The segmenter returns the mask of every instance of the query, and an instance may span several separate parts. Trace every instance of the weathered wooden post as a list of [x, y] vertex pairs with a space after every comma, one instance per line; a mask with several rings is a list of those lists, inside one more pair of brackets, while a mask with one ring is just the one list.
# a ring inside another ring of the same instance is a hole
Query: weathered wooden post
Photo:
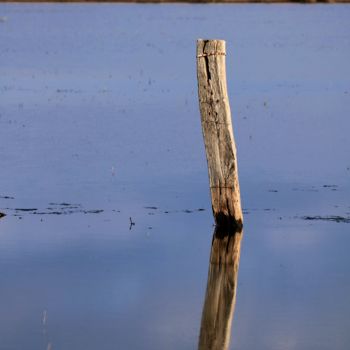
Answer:
[[199, 103], [200, 108], [202, 129], [206, 152], [208, 168], [213, 214], [217, 225], [222, 226], [234, 226], [242, 229], [243, 223], [237, 165], [236, 150], [231, 119], [231, 114], [227, 91], [225, 57], [226, 53], [226, 44], [224, 40], [205, 40], [199, 39], [197, 42], [197, 71]]

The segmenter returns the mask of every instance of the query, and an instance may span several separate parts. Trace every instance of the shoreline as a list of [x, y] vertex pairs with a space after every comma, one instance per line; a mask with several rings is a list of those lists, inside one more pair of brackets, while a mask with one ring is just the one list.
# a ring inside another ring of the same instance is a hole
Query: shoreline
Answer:
[[215, 0], [213, 1], [199, 0], [135, 0], [70, 0], [6, 0], [0, 0], [0, 3], [96, 3], [103, 3], [138, 4], [284, 4], [282, 3], [289, 4], [343, 4], [350, 3], [350, 0], [320, 0], [322, 1], [314, 0], [249, 0]]

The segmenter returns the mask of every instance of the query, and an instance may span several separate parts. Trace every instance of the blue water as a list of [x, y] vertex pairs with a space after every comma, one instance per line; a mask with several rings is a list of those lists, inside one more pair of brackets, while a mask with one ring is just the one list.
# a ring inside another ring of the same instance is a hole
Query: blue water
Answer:
[[206, 287], [211, 240], [213, 232], [206, 164], [197, 100], [195, 42], [197, 38], [221, 38], [227, 41], [227, 77], [238, 155], [240, 183], [245, 220], [236, 302], [230, 349], [348, 349], [350, 320], [350, 224], [323, 220], [303, 220], [305, 216], [327, 218], [331, 216], [350, 217], [350, 141], [349, 137], [350, 89], [350, 7], [346, 5], [225, 5], [0, 4], [0, 211], [7, 215], [0, 219], [0, 349], [87, 349], [193, 349], [197, 347]]

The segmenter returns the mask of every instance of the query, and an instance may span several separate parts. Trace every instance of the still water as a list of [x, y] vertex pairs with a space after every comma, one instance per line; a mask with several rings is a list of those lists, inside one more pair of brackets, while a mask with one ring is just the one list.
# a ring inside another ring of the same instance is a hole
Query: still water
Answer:
[[[346, 5], [168, 5], [0, 4], [0, 212], [6, 214], [0, 221], [0, 350], [75, 349], [204, 349], [215, 343], [218, 349], [259, 350], [348, 349], [350, 344], [350, 224], [350, 118], [350, 7]], [[243, 235], [231, 234], [232, 264], [222, 269], [210, 263], [214, 227], [211, 213], [206, 164], [199, 117], [196, 81], [195, 42], [196, 38], [221, 38], [227, 40], [227, 76], [238, 155], [241, 190], [245, 222]]]

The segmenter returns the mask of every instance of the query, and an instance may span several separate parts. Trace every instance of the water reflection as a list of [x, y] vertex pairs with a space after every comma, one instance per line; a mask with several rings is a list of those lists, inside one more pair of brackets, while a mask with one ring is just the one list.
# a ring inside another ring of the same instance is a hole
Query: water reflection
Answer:
[[226, 229], [222, 229], [216, 228], [213, 235], [206, 293], [202, 316], [198, 349], [201, 350], [217, 350], [228, 349], [230, 341], [231, 329], [231, 325], [235, 306], [237, 281], [240, 253], [240, 249], [243, 232]]

